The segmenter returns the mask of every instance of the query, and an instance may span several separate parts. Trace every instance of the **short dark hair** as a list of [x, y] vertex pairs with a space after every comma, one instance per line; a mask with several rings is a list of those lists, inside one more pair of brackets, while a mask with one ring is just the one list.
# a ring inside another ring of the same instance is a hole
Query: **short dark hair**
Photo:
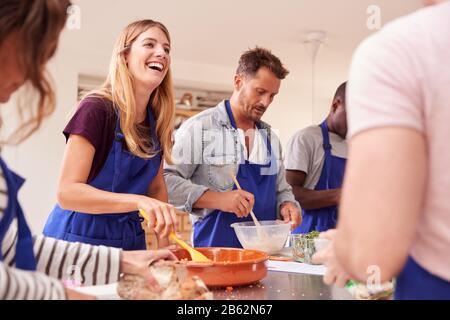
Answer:
[[334, 96], [333, 101], [339, 98], [340, 98], [343, 103], [345, 103], [346, 89], [347, 81], [340, 84], [340, 85], [337, 89]]
[[284, 67], [279, 58], [272, 54], [270, 50], [258, 47], [253, 48], [245, 52], [241, 55], [236, 73], [239, 74], [249, 76], [253, 76], [257, 73], [260, 68], [264, 67], [268, 69], [279, 79], [284, 79], [290, 72]]

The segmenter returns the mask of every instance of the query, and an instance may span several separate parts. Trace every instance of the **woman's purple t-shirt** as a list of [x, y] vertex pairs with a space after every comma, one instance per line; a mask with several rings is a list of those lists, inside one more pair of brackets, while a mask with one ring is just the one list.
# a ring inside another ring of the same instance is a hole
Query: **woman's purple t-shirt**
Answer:
[[[99, 173], [103, 167], [111, 150], [114, 139], [117, 117], [113, 108], [112, 104], [109, 100], [93, 96], [82, 99], [76, 112], [63, 131], [67, 141], [70, 135], [80, 135], [89, 141], [94, 148], [95, 152], [91, 168], [87, 182], [91, 182]], [[143, 124], [149, 128], [148, 118]], [[125, 142], [123, 147], [126, 148]]]

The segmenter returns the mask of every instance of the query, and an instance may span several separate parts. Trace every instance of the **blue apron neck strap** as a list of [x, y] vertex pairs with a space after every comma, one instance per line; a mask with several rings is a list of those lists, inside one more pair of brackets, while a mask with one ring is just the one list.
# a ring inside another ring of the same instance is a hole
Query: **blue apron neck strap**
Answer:
[[116, 118], [116, 123], [115, 128], [113, 145], [114, 155], [114, 166], [113, 179], [111, 188], [111, 192], [116, 192], [117, 179], [118, 180], [119, 179], [120, 169], [121, 158], [123, 146], [124, 136], [121, 130], [120, 123], [120, 112], [117, 110], [115, 110]]
[[[149, 123], [151, 128], [153, 128], [152, 124], [155, 122], [155, 118], [153, 114], [153, 109], [150, 103], [147, 106], [147, 115]], [[122, 137], [124, 137], [123, 136], [120, 125], [120, 112], [117, 110], [115, 110], [116, 119], [115, 130], [115, 134], [120, 133]]]
[[[120, 113], [119, 111], [115, 109], [116, 120], [115, 129], [115, 140], [118, 141], [123, 141], [124, 137], [120, 125]], [[155, 121], [155, 119], [152, 111], [152, 107], [150, 103], [148, 103], [147, 108], [147, 115], [151, 130], [152, 134], [156, 134], [155, 133], [153, 129], [153, 124]]]
[[329, 140], [329, 132], [326, 120], [322, 122], [320, 126], [321, 128], [323, 140], [323, 148], [325, 152], [326, 153], [330, 153], [331, 155], [331, 149], [332, 147]]
[[[266, 138], [266, 144], [268, 151], [268, 153], [271, 157], [273, 153], [272, 150], [270, 140], [268, 133], [266, 130], [261, 130], [261, 126], [260, 123], [256, 122], [255, 124], [260, 133]], [[238, 129], [232, 112], [231, 107], [229, 100], [225, 100], [225, 108], [231, 124], [234, 129]], [[242, 147], [241, 149], [241, 155], [244, 157]], [[242, 158], [245, 159], [245, 157]]]
[[331, 173], [331, 149], [332, 147], [329, 140], [329, 132], [326, 120], [320, 124], [323, 138], [323, 147], [325, 155], [324, 164], [324, 168], [326, 171], [326, 189], [329, 189], [329, 181]]
[[159, 149], [161, 148], [159, 140], [157, 136], [156, 125], [156, 120], [155, 116], [153, 112], [153, 109], [150, 103], [149, 103], [147, 107], [147, 114], [148, 120], [150, 127], [151, 136], [154, 144], [155, 149]]
[[[120, 114], [116, 109], [116, 117], [115, 136], [113, 146], [115, 154], [114, 155], [114, 168], [112, 188], [112, 192], [115, 192], [117, 181], [119, 177], [120, 171], [121, 156], [122, 156], [124, 136], [121, 130], [120, 125]], [[151, 135], [152, 137], [156, 136], [156, 131], [152, 129], [155, 121], [152, 110], [150, 102], [147, 106], [147, 115], [150, 126]], [[155, 147], [160, 148], [160, 146], [157, 139], [153, 139], [154, 143], [159, 144]]]
[[117, 110], [115, 110], [116, 120], [115, 129], [114, 133], [115, 141], [120, 142], [122, 142], [124, 138], [124, 136], [121, 130], [120, 123], [120, 112]]
[[237, 129], [237, 126], [232, 112], [230, 102], [229, 100], [225, 100], [225, 105], [227, 114], [229, 118], [231, 124], [234, 129]]
[[[234, 129], [237, 130], [237, 126], [232, 112], [230, 102], [229, 100], [225, 100], [225, 108], [231, 124]], [[245, 160], [244, 161], [245, 157], [242, 146], [240, 148], [241, 158], [246, 164], [247, 160]], [[239, 144], [236, 145], [240, 146], [240, 142]], [[239, 140], [238, 136], [237, 139]]]

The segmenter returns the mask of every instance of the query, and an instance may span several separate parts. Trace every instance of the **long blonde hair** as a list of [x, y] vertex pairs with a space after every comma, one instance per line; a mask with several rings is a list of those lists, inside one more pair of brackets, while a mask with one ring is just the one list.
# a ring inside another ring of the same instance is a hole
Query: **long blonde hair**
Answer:
[[[110, 63], [108, 78], [99, 90], [94, 90], [86, 95], [91, 95], [100, 96], [111, 101], [115, 110], [119, 112], [121, 129], [124, 135], [129, 151], [135, 155], [144, 158], [150, 158], [156, 155], [158, 151], [153, 149], [148, 142], [148, 133], [145, 137], [139, 130], [135, 120], [137, 116], [136, 104], [134, 94], [134, 87], [133, 78], [128, 68], [125, 57], [126, 53], [130, 50], [133, 43], [138, 37], [141, 34], [152, 27], [157, 27], [162, 30], [170, 43], [170, 38], [168, 30], [162, 23], [151, 20], [141, 20], [129, 24], [122, 32], [116, 41]], [[150, 99], [156, 119], [156, 133], [160, 142], [160, 148], [167, 163], [172, 163], [171, 155], [173, 143], [172, 138], [174, 127], [175, 106], [171, 70], [169, 69], [161, 84], [152, 92]]]

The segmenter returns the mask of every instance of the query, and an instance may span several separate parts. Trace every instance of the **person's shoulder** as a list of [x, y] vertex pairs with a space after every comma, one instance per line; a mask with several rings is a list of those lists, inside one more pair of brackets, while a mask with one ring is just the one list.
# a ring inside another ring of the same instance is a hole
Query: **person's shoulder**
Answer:
[[411, 28], [414, 28], [416, 32], [426, 30], [428, 32], [443, 34], [450, 32], [443, 24], [449, 25], [450, 21], [450, 1], [445, 1], [445, 2], [438, 4], [427, 6], [417, 10], [411, 13], [398, 18], [387, 24], [385, 28], [385, 32], [395, 32], [408, 34], [409, 38], [413, 39], [422, 40], [417, 38], [417, 34], [415, 32], [411, 32]]
[[315, 125], [313, 125], [297, 130], [290, 138], [287, 145], [287, 150], [297, 148], [300, 146], [303, 148], [313, 148], [314, 144], [321, 139], [321, 131], [319, 126]]
[[415, 47], [427, 45], [431, 34], [440, 34], [447, 37], [446, 33], [450, 33], [450, 29], [442, 25], [450, 26], [450, 2], [446, 2], [441, 4], [425, 7], [391, 21], [385, 25], [377, 32], [363, 40], [355, 52], [355, 56], [372, 55], [382, 59], [383, 52], [388, 53], [392, 53], [388, 56], [402, 58], [399, 52], [409, 55], [420, 55], [424, 54], [423, 50], [411, 50]]
[[108, 99], [95, 95], [89, 95], [87, 96], [86, 96], [80, 101], [78, 106], [78, 110], [83, 109], [88, 109], [94, 112], [98, 112], [109, 113], [113, 112], [113, 107], [112, 102]]
[[200, 112], [195, 115], [188, 120], [191, 122], [197, 122], [199, 121], [204, 122], [212, 118], [214, 114], [216, 107], [213, 107], [206, 110]]
[[77, 109], [75, 115], [76, 118], [80, 119], [88, 119], [97, 122], [105, 122], [109, 123], [115, 121], [116, 117], [112, 102], [105, 98], [98, 96], [94, 95], [90, 95], [85, 97], [80, 101]]
[[300, 140], [313, 140], [321, 136], [321, 131], [319, 126], [317, 125], [311, 125], [297, 131], [293, 136], [293, 139]]
[[112, 106], [112, 103], [106, 99], [101, 97], [88, 95], [80, 101], [76, 110], [70, 119], [63, 132], [67, 140], [70, 134], [79, 134], [83, 133], [94, 145], [97, 145], [93, 142], [97, 136], [101, 136], [101, 132], [113, 130], [115, 124], [117, 119], [116, 115]]
[[184, 131], [190, 131], [194, 130], [195, 127], [205, 129], [211, 129], [213, 126], [213, 121], [216, 115], [218, 106], [216, 106], [200, 112], [186, 120], [180, 127], [179, 130]]

